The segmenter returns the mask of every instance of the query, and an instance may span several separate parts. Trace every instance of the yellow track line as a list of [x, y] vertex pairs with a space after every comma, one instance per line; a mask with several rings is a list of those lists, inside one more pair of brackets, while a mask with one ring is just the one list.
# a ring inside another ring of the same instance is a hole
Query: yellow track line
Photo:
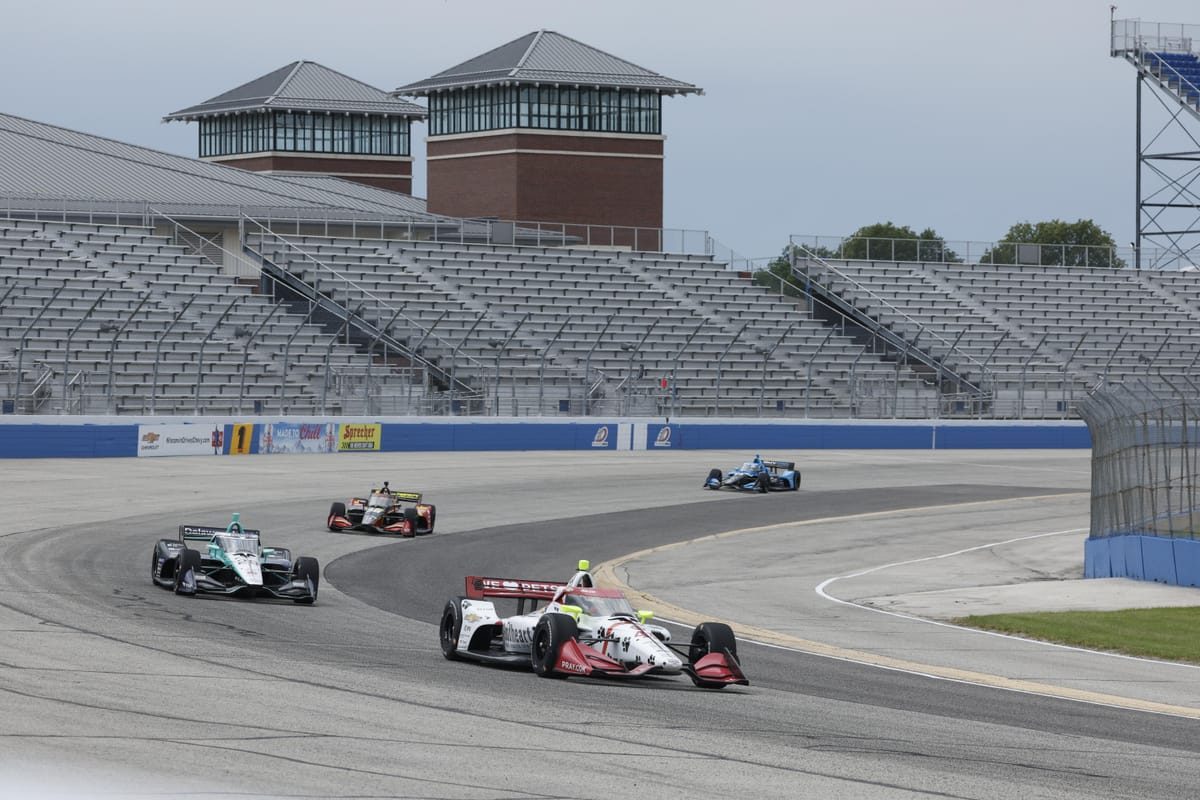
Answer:
[[600, 564], [593, 573], [601, 584], [621, 589], [639, 607], [649, 608], [659, 616], [688, 625], [695, 625], [705, 621], [723, 621], [730, 625], [739, 638], [820, 656], [926, 676], [1037, 695], [1131, 710], [1200, 719], [1200, 709], [1071, 688], [949, 667], [921, 663], [809, 640], [729, 620], [717, 620], [677, 606], [629, 585], [625, 579], [624, 564], [692, 544], [784, 529], [929, 511], [1068, 497], [1085, 493], [1072, 492], [999, 500], [966, 502], [832, 517], [739, 529], [645, 549]]

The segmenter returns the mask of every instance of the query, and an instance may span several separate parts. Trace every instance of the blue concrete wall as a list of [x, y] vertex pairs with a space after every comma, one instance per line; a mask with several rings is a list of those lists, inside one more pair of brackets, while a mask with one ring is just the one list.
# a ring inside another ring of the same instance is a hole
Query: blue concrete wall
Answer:
[[[818, 449], [1065, 448], [1089, 448], [1088, 430], [1081, 422], [1029, 423], [918, 421], [913, 422], [696, 420], [666, 425], [660, 421], [448, 418], [366, 420], [381, 423], [380, 449], [385, 452], [656, 449], [730, 449], [762, 452], [769, 457], [791, 458], [797, 451]], [[250, 453], [257, 453], [260, 426], [279, 419], [149, 418], [89, 418], [85, 423], [62, 417], [0, 418], [0, 458], [69, 457], [128, 457], [137, 455], [138, 424], [165, 424], [188, 422], [225, 427], [225, 452], [229, 452], [235, 424], [250, 426]], [[325, 420], [360, 423], [365, 420]]]
[[1086, 539], [1085, 545], [1085, 578], [1122, 577], [1185, 586], [1200, 586], [1200, 541], [1189, 539], [1140, 534], [1127, 534]]

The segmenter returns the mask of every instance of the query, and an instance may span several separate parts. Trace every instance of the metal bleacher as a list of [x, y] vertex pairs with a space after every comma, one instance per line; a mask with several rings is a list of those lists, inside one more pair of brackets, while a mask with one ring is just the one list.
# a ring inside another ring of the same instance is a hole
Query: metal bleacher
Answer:
[[846, 415], [854, 403], [862, 413], [886, 414], [900, 401], [915, 414], [926, 414], [934, 400], [933, 388], [807, 314], [805, 307], [780, 299], [707, 257], [573, 248], [481, 245], [303, 236], [260, 235], [249, 239], [249, 250], [350, 306], [365, 306], [379, 324], [394, 318], [396, 335], [472, 385], [503, 413], [572, 413], [779, 414]]
[[265, 411], [320, 411], [331, 373], [361, 370], [364, 358], [302, 318], [222, 273], [220, 268], [142, 227], [0, 219], [0, 362], [7, 364], [9, 379], [0, 391], [23, 411], [192, 413], [259, 409]]
[[1101, 378], [1137, 378], [1151, 369], [1179, 373], [1191, 372], [1200, 353], [1200, 275], [1194, 272], [1144, 271], [1114, 268], [840, 260], [809, 258], [799, 260], [800, 280], [809, 280], [816, 291], [834, 296], [947, 362], [949, 367], [968, 375], [993, 394], [996, 415], [1052, 415]]

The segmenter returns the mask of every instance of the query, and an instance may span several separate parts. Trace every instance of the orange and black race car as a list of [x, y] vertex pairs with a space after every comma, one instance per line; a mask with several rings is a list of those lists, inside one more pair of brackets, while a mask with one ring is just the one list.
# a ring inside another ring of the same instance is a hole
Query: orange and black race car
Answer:
[[433, 533], [436, 514], [436, 506], [423, 502], [421, 493], [392, 491], [385, 481], [381, 488], [371, 490], [366, 498], [352, 498], [348, 503], [336, 502], [332, 504], [327, 521], [327, 527], [332, 531], [351, 530], [383, 534], [397, 534], [405, 537]]

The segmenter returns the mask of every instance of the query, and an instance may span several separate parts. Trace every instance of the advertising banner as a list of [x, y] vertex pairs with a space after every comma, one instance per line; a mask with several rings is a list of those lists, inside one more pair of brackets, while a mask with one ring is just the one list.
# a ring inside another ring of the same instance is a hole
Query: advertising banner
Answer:
[[378, 423], [344, 423], [339, 425], [337, 445], [337, 450], [341, 452], [378, 452], [381, 448], [381, 432], [382, 426]]
[[333, 452], [337, 435], [335, 423], [299, 423], [277, 422], [259, 425], [258, 452], [263, 454], [282, 453], [326, 453]]
[[225, 453], [233, 455], [241, 455], [250, 454], [252, 450], [254, 423], [236, 423], [226, 426]]
[[209, 426], [197, 424], [177, 424], [138, 425], [138, 457], [147, 457], [189, 455], [218, 455], [223, 452], [223, 426]]

